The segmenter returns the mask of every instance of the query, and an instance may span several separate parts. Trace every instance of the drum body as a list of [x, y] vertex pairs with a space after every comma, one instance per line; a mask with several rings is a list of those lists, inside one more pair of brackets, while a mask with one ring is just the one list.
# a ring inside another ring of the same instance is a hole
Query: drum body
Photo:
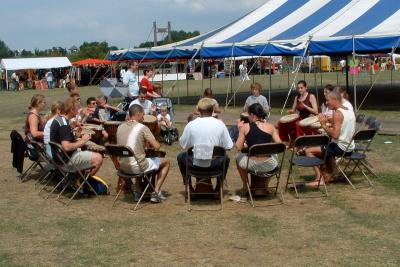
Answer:
[[278, 129], [279, 135], [281, 140], [284, 141], [288, 142], [289, 141], [294, 140], [298, 137], [297, 123], [300, 119], [299, 115], [297, 114], [292, 114], [284, 116], [279, 120], [278, 125]]
[[249, 119], [248, 114], [247, 112], [244, 112], [240, 114], [240, 120], [244, 122], [245, 123], [249, 123]]
[[158, 126], [157, 119], [155, 116], [151, 115], [144, 115], [143, 121], [142, 123], [148, 127], [153, 134], [155, 137], [156, 135], [157, 130]]
[[110, 144], [115, 144], [117, 143], [116, 136], [118, 127], [123, 123], [119, 121], [107, 121], [105, 122], [104, 123], [104, 129], [108, 134], [108, 140]]
[[92, 124], [88, 124], [83, 126], [82, 125], [83, 131], [88, 130], [89, 133], [89, 130], [93, 132], [94, 134], [91, 135], [91, 141], [97, 144], [103, 144], [102, 132], [103, 128], [101, 126]]
[[251, 174], [251, 184], [250, 189], [252, 193], [253, 196], [266, 196], [268, 192], [267, 189], [269, 178], [261, 176], [256, 176], [255, 174]]
[[321, 128], [321, 125], [317, 116], [312, 116], [314, 117], [309, 117], [302, 120], [298, 123], [300, 128], [302, 132], [301, 135], [316, 135], [320, 134], [318, 130], [319, 129]]

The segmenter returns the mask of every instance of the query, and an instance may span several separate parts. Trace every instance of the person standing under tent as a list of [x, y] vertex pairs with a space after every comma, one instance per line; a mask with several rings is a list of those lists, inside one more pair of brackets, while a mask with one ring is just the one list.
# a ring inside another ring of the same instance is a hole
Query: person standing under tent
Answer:
[[19, 88], [19, 78], [18, 74], [14, 71], [11, 76], [11, 77], [13, 84], [13, 90], [17, 91]]
[[246, 61], [242, 61], [242, 62], [239, 66], [240, 75], [240, 79], [243, 83], [243, 81], [247, 81], [250, 80], [250, 79], [247, 73], [247, 63]]
[[160, 95], [155, 92], [153, 86], [153, 85], [150, 81], [151, 76], [152, 78], [153, 72], [151, 69], [145, 69], [143, 73], [144, 75], [141, 81], [140, 82], [140, 87], [142, 88], [146, 88], [147, 90], [147, 99], [151, 100], [154, 98], [160, 97]]
[[48, 86], [48, 89], [52, 89], [54, 88], [53, 84], [54, 80], [54, 76], [52, 72], [51, 71], [50, 69], [45, 75]]
[[131, 62], [129, 69], [125, 74], [123, 78], [123, 84], [128, 87], [128, 92], [127, 97], [129, 101], [130, 102], [137, 98], [139, 94], [139, 83], [138, 78], [136, 72], [138, 69], [138, 64], [137, 62], [133, 62], [132, 64]]

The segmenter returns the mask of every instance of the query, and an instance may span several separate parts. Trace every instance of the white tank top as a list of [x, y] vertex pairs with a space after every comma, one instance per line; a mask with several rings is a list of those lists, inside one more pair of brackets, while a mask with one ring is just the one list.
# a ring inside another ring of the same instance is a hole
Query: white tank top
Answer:
[[[341, 112], [343, 116], [343, 121], [342, 126], [340, 130], [339, 138], [337, 139], [333, 139], [333, 142], [337, 143], [338, 145], [343, 151], [350, 152], [354, 149], [354, 141], [352, 141], [353, 136], [355, 132], [355, 115], [353, 111], [354, 110], [347, 110], [343, 108], [339, 108], [337, 111]], [[351, 143], [349, 147], [349, 145], [350, 141]]]

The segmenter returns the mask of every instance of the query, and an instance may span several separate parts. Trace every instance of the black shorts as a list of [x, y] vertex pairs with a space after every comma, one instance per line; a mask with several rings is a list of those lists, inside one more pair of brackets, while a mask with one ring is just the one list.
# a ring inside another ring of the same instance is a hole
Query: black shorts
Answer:
[[330, 161], [332, 157], [340, 157], [344, 155], [346, 156], [351, 154], [351, 152], [348, 152], [344, 153], [344, 151], [336, 144], [338, 143], [330, 142], [327, 147], [325, 146], [321, 146], [321, 149], [324, 154], [326, 151], [326, 161]]

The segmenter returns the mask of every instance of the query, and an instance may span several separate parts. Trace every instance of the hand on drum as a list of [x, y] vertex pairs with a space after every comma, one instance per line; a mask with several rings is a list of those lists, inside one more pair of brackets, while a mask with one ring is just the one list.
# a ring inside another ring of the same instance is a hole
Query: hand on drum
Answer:
[[325, 125], [328, 121], [328, 116], [327, 116], [324, 114], [319, 114], [318, 117], [321, 124], [321, 125]]
[[85, 134], [81, 137], [81, 140], [85, 143], [91, 139], [91, 135]]

